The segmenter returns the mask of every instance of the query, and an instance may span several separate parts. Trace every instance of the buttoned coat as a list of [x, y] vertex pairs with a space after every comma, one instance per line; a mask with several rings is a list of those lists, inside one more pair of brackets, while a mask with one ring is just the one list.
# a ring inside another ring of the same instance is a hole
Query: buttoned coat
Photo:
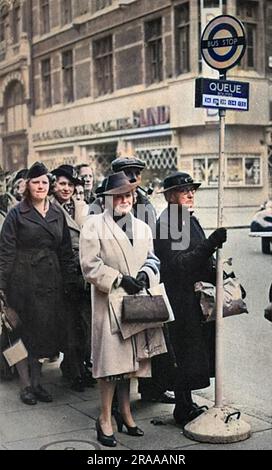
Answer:
[[6, 292], [8, 302], [18, 313], [22, 321], [22, 326], [20, 334], [30, 354], [36, 357], [48, 357], [57, 353], [62, 348], [62, 333], [65, 320], [65, 311], [63, 307], [63, 283], [75, 277], [75, 268], [72, 251], [70, 234], [62, 211], [57, 207], [51, 204], [45, 218], [25, 199], [15, 207], [7, 214], [2, 229], [0, 239], [0, 288]]
[[132, 219], [133, 245], [120, 227], [116, 224], [107, 209], [103, 214], [89, 216], [83, 227], [80, 240], [80, 258], [83, 275], [88, 282], [92, 284], [92, 348], [93, 376], [98, 378], [127, 373], [133, 373], [137, 376], [146, 375], [143, 371], [142, 364], [150, 361], [151, 356], [167, 352], [161, 327], [149, 329], [147, 324], [144, 326], [145, 330], [137, 333], [139, 326], [132, 327], [128, 339], [123, 339], [121, 324], [121, 309], [123, 296], [127, 295], [122, 287], [115, 287], [115, 282], [120, 274], [136, 277], [139, 270], [147, 273], [151, 287], [159, 283], [159, 261], [153, 251], [153, 241], [150, 228], [143, 222], [130, 215]]
[[[170, 213], [167, 209], [163, 211], [157, 223], [157, 236], [155, 240], [155, 252], [161, 262], [161, 277], [165, 285], [168, 296], [175, 315], [175, 321], [169, 324], [170, 339], [176, 356], [176, 360], [179, 367], [177, 381], [177, 387], [181, 390], [195, 390], [210, 386], [210, 379], [214, 374], [214, 355], [215, 341], [214, 322], [204, 323], [199, 299], [194, 290], [194, 284], [198, 281], [215, 282], [215, 275], [214, 262], [212, 256], [214, 248], [206, 238], [204, 232], [197, 219], [192, 215], [185, 213], [179, 208], [177, 216], [170, 222]], [[188, 236], [188, 246], [181, 248], [173, 248], [174, 243], [182, 240], [185, 242]], [[173, 222], [178, 224], [178, 229], [181, 235], [179, 240], [172, 235], [178, 233], [173, 231]], [[187, 218], [182, 216], [187, 214]]]

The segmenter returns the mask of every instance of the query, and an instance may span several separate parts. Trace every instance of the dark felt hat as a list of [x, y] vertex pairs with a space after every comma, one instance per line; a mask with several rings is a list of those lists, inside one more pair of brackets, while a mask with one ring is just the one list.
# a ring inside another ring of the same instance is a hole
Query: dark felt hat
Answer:
[[118, 158], [112, 161], [111, 167], [112, 167], [113, 172], [117, 172], [128, 169], [129, 168], [133, 168], [137, 169], [142, 170], [144, 169], [146, 165], [145, 162], [139, 159], [135, 158], [129, 158], [125, 157], [127, 158]]
[[[13, 183], [20, 179], [26, 179], [30, 177], [28, 176], [29, 170], [25, 168], [20, 170], [16, 173], [16, 174], [13, 180]], [[34, 165], [38, 164], [40, 162], [36, 162]]]
[[134, 190], [137, 188], [137, 184], [135, 180], [135, 182], [131, 182], [128, 178], [123, 171], [122, 171], [109, 175], [107, 179], [105, 184], [105, 188], [104, 192], [100, 193], [100, 195], [108, 195], [125, 194]]
[[196, 183], [191, 176], [187, 173], [180, 172], [176, 172], [164, 178], [163, 185], [164, 189], [163, 190], [158, 192], [159, 193], [163, 193], [170, 190], [174, 189], [179, 188], [193, 187], [195, 190], [198, 189], [201, 184], [202, 183]]
[[61, 165], [52, 171], [52, 175], [56, 176], [57, 177], [63, 176], [65, 177], [71, 182], [75, 185], [83, 184], [82, 180], [79, 178], [77, 173], [75, 169], [72, 165], [65, 164]]
[[[35, 162], [30, 168], [27, 173], [26, 175], [27, 179], [37, 178], [43, 175], [47, 175], [48, 174], [48, 170], [45, 165], [41, 162]], [[17, 179], [18, 174], [17, 172], [16, 179]], [[21, 178], [23, 177], [22, 175]]]
[[108, 178], [104, 178], [100, 185], [97, 187], [95, 191], [94, 191], [97, 196], [99, 196], [104, 193], [105, 189], [106, 189], [106, 185], [107, 181]]

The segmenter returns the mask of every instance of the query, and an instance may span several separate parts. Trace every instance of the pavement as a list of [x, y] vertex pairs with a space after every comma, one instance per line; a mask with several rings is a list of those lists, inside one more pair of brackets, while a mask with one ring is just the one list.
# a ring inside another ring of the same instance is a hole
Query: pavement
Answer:
[[[69, 450], [106, 451], [113, 450], [99, 444], [96, 439], [95, 422], [99, 412], [99, 395], [98, 384], [93, 388], [87, 388], [81, 393], [70, 390], [62, 378], [58, 362], [51, 363], [45, 362], [43, 366], [42, 382], [55, 398], [52, 403], [38, 403], [33, 406], [25, 405], [19, 398], [19, 387], [17, 379], [10, 381], [3, 381], [0, 385], [0, 450]], [[171, 451], [202, 450], [272, 450], [272, 416], [259, 415], [256, 409], [245, 413], [242, 407], [239, 408], [242, 413], [241, 418], [251, 424], [252, 436], [245, 441], [229, 444], [210, 444], [196, 442], [185, 437], [181, 429], [175, 425], [172, 415], [173, 405], [157, 403], [143, 403], [137, 391], [137, 381], [132, 381], [132, 387], [131, 399], [133, 412], [137, 425], [145, 431], [144, 437], [135, 438], [114, 430], [118, 443], [116, 451], [129, 450], [167, 450]], [[213, 402], [205, 398], [205, 390], [194, 395], [194, 399], [201, 405], [213, 406]], [[150, 422], [155, 419], [161, 424], [155, 425]], [[228, 404], [235, 408], [235, 404]]]

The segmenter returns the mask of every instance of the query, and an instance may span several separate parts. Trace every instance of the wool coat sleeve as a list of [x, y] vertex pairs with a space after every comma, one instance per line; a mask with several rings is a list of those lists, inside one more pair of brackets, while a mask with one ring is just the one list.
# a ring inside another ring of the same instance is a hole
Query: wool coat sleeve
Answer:
[[151, 231], [149, 228], [148, 237], [148, 241], [149, 245], [147, 258], [144, 264], [140, 269], [139, 271], [143, 271], [144, 272], [148, 275], [149, 281], [151, 287], [158, 284], [160, 280], [160, 262], [159, 258], [155, 255], [154, 251], [154, 247], [152, 235]]
[[169, 237], [164, 239], [159, 237], [160, 230], [157, 224], [157, 236], [154, 241], [155, 251], [165, 268], [177, 273], [177, 275], [188, 276], [193, 277], [195, 273], [204, 269], [207, 264], [207, 260], [211, 257], [215, 250], [209, 239], [202, 239], [193, 249], [190, 245], [187, 249], [181, 250], [177, 250], [173, 249], [173, 244], [177, 243], [177, 240], [173, 240], [169, 233]]
[[86, 281], [97, 287], [97, 289], [104, 293], [109, 294], [115, 281], [120, 273], [119, 271], [105, 264], [100, 255], [101, 249], [101, 244], [96, 224], [97, 224], [97, 216], [90, 216], [84, 224], [82, 230], [80, 237], [80, 262], [83, 275]]
[[16, 255], [16, 250], [17, 244], [16, 240], [17, 236], [17, 221], [16, 212], [13, 208], [8, 214], [5, 219], [1, 232], [0, 239], [0, 289], [5, 291], [7, 287], [8, 278], [12, 270]]
[[73, 254], [71, 238], [70, 233], [65, 216], [61, 211], [60, 215], [63, 219], [63, 229], [62, 240], [58, 252], [58, 256], [65, 285], [66, 284], [77, 283], [77, 265], [74, 259], [74, 254]]

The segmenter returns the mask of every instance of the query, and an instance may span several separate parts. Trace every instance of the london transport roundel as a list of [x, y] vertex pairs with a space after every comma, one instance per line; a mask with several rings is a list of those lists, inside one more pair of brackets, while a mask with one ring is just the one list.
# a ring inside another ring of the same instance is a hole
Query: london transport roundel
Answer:
[[246, 46], [245, 30], [241, 22], [235, 17], [228, 15], [221, 15], [214, 18], [206, 25], [201, 38], [201, 51], [203, 58], [208, 65], [212, 68], [223, 71], [234, 67], [244, 54]]

